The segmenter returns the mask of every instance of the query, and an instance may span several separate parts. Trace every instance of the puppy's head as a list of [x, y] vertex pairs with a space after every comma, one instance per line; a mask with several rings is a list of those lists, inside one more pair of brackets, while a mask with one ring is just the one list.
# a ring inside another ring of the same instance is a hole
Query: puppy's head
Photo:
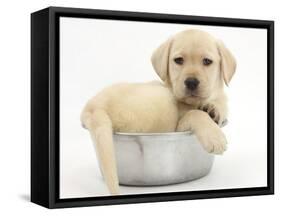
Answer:
[[228, 85], [235, 71], [236, 65], [235, 59], [227, 48], [219, 41], [207, 33], [199, 30], [186, 30], [188, 31], [181, 32], [169, 39], [156, 49], [151, 58], [154, 69], [162, 80], [171, 86], [173, 92], [177, 99], [188, 104], [193, 104], [207, 99], [213, 96], [223, 89], [223, 83]]

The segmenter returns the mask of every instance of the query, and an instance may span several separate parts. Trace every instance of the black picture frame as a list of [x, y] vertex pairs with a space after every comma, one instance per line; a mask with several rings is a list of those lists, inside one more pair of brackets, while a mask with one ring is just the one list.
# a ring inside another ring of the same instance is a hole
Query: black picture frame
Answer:
[[[132, 12], [55, 7], [50, 7], [31, 14], [31, 201], [48, 208], [56, 208], [86, 206], [152, 202], [214, 198], [274, 194], [274, 21], [239, 19], [195, 16], [164, 14]], [[59, 199], [59, 192], [59, 100], [59, 30], [60, 28], [59, 23], [59, 17], [71, 17], [136, 21], [151, 22], [193, 24], [236, 27], [255, 28], [262, 28], [267, 30], [267, 110], [267, 150], [267, 187], [261, 187], [199, 191], [145, 194], [112, 196], [100, 197]]]

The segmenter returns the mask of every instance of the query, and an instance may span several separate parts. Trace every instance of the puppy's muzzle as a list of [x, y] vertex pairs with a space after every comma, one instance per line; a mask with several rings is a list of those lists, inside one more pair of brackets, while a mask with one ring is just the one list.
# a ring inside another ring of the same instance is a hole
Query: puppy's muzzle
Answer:
[[187, 89], [192, 91], [196, 90], [200, 82], [197, 78], [193, 78], [194, 77], [190, 78], [187, 78], [184, 82], [185, 85]]

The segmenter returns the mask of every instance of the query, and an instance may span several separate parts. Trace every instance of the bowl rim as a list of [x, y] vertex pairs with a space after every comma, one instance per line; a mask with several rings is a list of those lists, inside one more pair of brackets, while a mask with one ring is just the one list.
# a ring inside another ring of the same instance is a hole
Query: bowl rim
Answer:
[[182, 135], [189, 135], [194, 134], [190, 131], [185, 131], [183, 132], [166, 132], [160, 133], [162, 132], [152, 133], [135, 133], [119, 132], [114, 132], [114, 135], [120, 136], [118, 135], [125, 136], [165, 136]]
[[[170, 136], [187, 135], [191, 135], [194, 133], [190, 131], [184, 131], [182, 132], [159, 132], [151, 133], [139, 132], [141, 133], [135, 132], [114, 132], [113, 134], [116, 136]], [[228, 122], [227, 118], [226, 120], [222, 122], [221, 128], [225, 127], [228, 123]]]

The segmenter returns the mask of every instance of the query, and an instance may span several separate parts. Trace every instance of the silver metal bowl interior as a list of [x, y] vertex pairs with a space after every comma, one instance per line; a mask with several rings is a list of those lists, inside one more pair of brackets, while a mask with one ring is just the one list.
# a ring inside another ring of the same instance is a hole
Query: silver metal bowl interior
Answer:
[[170, 133], [114, 133], [113, 137], [115, 146], [119, 182], [121, 185], [144, 186], [150, 186], [174, 184], [190, 181], [205, 176], [210, 172], [214, 159], [214, 155], [206, 152], [196, 138], [191, 132], [172, 132]]

